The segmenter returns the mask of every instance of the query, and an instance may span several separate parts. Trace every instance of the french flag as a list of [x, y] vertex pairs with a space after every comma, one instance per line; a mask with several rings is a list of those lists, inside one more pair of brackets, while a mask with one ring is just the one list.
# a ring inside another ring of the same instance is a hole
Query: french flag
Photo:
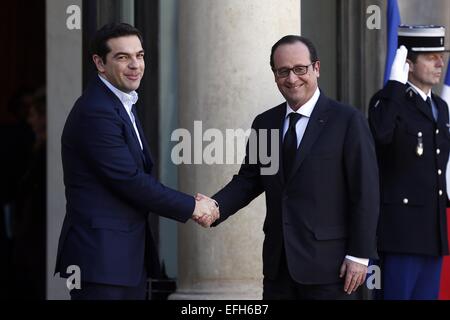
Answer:
[[397, 33], [398, 26], [401, 24], [401, 20], [397, 0], [388, 0], [387, 5], [387, 48], [385, 68], [384, 75], [384, 85], [389, 80], [390, 72], [392, 65], [396, 52], [398, 46]]
[[441, 98], [445, 100], [448, 105], [450, 106], [450, 72], [448, 68], [447, 71], [445, 79], [441, 95]]
[[[445, 256], [443, 262], [441, 277], [440, 289], [439, 298], [441, 300], [450, 300], [450, 256]], [[444, 99], [449, 107], [450, 112], [450, 68], [447, 68], [447, 71], [441, 95], [441, 98]], [[448, 234], [450, 238], [450, 209], [447, 209], [447, 216]], [[449, 181], [450, 171], [450, 160], [447, 164], [446, 174], [447, 176], [447, 181]]]

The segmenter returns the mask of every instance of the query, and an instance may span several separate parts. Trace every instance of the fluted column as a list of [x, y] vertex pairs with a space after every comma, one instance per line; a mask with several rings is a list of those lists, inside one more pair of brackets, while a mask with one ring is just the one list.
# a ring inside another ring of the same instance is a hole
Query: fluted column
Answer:
[[[192, 135], [192, 145], [198, 145], [202, 138], [194, 135], [194, 121], [202, 121], [202, 135], [207, 129], [215, 128], [221, 131], [228, 147], [236, 141], [225, 140], [225, 130], [241, 128], [247, 131], [256, 115], [281, 102], [282, 98], [277, 89], [269, 63], [271, 46], [285, 34], [300, 34], [300, 0], [275, 0], [191, 0], [179, 2], [179, 127], [188, 129]], [[263, 196], [216, 228], [206, 230], [191, 222], [178, 227], [178, 290], [171, 299], [260, 299], [262, 291], [262, 248], [263, 238], [262, 225], [265, 215], [265, 205]], [[197, 192], [212, 195], [229, 181], [239, 168], [240, 158], [232, 164], [206, 164], [202, 158], [201, 164], [183, 165], [179, 167], [179, 182], [181, 190], [193, 194]], [[226, 163], [226, 151], [224, 146], [222, 163]], [[203, 142], [203, 148], [211, 142]], [[192, 151], [192, 162], [194, 162], [194, 151]]]
[[82, 0], [46, 0], [46, 39], [47, 71], [46, 75], [47, 81], [47, 134], [48, 138], [47, 145], [47, 255], [47, 299], [69, 299], [69, 293], [66, 286], [66, 281], [58, 276], [54, 276], [54, 272], [58, 242], [65, 213], [65, 201], [61, 155], [61, 135], [66, 118], [72, 107], [82, 90], [82, 32], [78, 29], [67, 29], [67, 21], [69, 14], [65, 11], [72, 6], [77, 6], [82, 13]]

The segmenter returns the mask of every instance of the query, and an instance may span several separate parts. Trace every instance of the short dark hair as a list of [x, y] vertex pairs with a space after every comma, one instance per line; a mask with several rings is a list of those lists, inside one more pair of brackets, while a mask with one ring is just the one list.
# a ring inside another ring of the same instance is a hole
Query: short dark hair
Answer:
[[420, 53], [416, 52], [412, 52], [411, 50], [408, 50], [407, 59], [409, 59], [412, 63], [416, 63], [418, 57]]
[[312, 41], [305, 37], [296, 35], [288, 35], [283, 37], [279, 40], [272, 46], [270, 58], [270, 65], [273, 71], [274, 68], [275, 70], [274, 61], [274, 53], [279, 46], [286, 44], [293, 44], [297, 42], [301, 42], [302, 43], [308, 48], [310, 55], [310, 59], [312, 63], [313, 63], [319, 60], [318, 58], [317, 51]]
[[110, 23], [105, 25], [96, 32], [93, 39], [91, 43], [91, 55], [95, 54], [101, 57], [104, 63], [106, 63], [106, 55], [112, 50], [107, 46], [107, 41], [113, 38], [128, 36], [137, 36], [143, 46], [143, 38], [141, 32], [136, 28], [126, 23]]

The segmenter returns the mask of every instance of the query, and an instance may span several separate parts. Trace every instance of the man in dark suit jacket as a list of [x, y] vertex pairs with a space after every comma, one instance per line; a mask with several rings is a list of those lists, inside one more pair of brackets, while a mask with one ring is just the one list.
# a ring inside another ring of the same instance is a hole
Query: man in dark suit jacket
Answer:
[[318, 88], [320, 65], [314, 46], [308, 39], [298, 36], [286, 36], [273, 45], [270, 62], [278, 88], [287, 101], [257, 116], [251, 127], [256, 130], [259, 147], [264, 136], [258, 134], [261, 129], [280, 131], [280, 144], [270, 145], [270, 133], [267, 137], [268, 154], [280, 156], [281, 167], [275, 175], [265, 175], [261, 170], [267, 167], [260, 162], [250, 163], [252, 149], [248, 144], [245, 161], [239, 172], [225, 187], [212, 197], [219, 202], [221, 217], [214, 225], [223, 221], [248, 204], [259, 195], [265, 191], [267, 211], [263, 229], [265, 236], [263, 249], [264, 299], [355, 299], [355, 291], [364, 282], [367, 270], [368, 258], [376, 256], [376, 242], [375, 237], [378, 214], [378, 174], [374, 147], [370, 131], [363, 115], [356, 109], [329, 99]]
[[93, 59], [99, 73], [75, 104], [67, 119], [62, 136], [62, 155], [66, 200], [66, 214], [61, 232], [55, 273], [59, 272], [62, 277], [69, 277], [68, 266], [78, 266], [81, 272], [81, 289], [71, 289], [71, 299], [145, 299], [147, 276], [154, 277], [160, 269], [157, 253], [147, 222], [149, 211], [185, 223], [190, 217], [197, 218], [207, 214], [217, 218], [218, 213], [213, 200], [196, 201], [192, 196], [167, 188], [150, 175], [154, 164], [141, 126], [134, 110], [137, 97], [135, 90], [139, 87], [145, 68], [141, 33], [128, 24], [109, 24], [99, 30], [95, 36], [92, 47]]
[[399, 47], [390, 74], [390, 79], [382, 90], [376, 93], [370, 102], [369, 121], [375, 139], [380, 172], [381, 208], [378, 235], [378, 245], [381, 260], [382, 290], [380, 298], [389, 299], [438, 299], [442, 256], [448, 253], [446, 212], [447, 198], [445, 172], [448, 159], [450, 143], [448, 106], [440, 97], [432, 93], [432, 86], [438, 84], [443, 70], [444, 28], [434, 26], [400, 26], [399, 31]]

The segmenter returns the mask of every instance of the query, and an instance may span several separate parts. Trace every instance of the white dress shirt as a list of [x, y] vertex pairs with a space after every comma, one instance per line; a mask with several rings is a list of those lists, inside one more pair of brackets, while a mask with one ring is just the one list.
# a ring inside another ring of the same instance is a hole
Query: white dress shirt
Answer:
[[[289, 113], [295, 112], [300, 114], [303, 116], [296, 122], [297, 147], [299, 147], [302, 139], [304, 135], [306, 129], [310, 118], [316, 104], [320, 96], [320, 91], [318, 87], [312, 97], [303, 105], [296, 111], [293, 110], [287, 102], [286, 113], [283, 129], [283, 139], [289, 127]], [[346, 254], [346, 259], [368, 266], [369, 262], [369, 259], [363, 258], [354, 257]]]
[[99, 76], [99, 77], [106, 86], [118, 97], [125, 109], [130, 118], [131, 122], [132, 123], [137, 137], [141, 148], [141, 150], [143, 150], [143, 146], [137, 127], [135, 120], [134, 114], [132, 112], [132, 106], [136, 103], [138, 99], [138, 95], [136, 91], [133, 91], [129, 93], [129, 94], [122, 91], [113, 86], [110, 82], [100, 75]]

